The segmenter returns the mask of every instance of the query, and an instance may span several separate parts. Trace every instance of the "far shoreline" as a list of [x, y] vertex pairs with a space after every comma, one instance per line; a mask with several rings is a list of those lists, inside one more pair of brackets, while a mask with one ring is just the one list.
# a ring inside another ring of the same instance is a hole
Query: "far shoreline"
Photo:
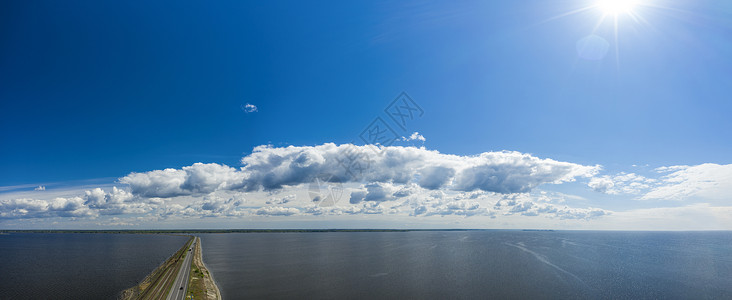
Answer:
[[77, 230], [79, 229], [0, 229], [0, 235], [15, 233], [45, 233], [49, 234], [64, 233], [99, 234], [162, 234], [185, 235], [206, 234], [235, 233], [332, 233], [342, 232], [346, 233], [351, 232], [416, 232], [484, 232], [495, 231], [518, 232], [640, 232], [730, 232], [732, 229], [687, 230], [619, 230], [597, 229], [553, 229], [531, 228], [493, 229], [465, 229], [459, 228], [437, 229], [372, 229], [368, 228], [358, 229], [339, 229], [335, 228], [333, 229], [121, 229], [117, 230], [101, 229]]

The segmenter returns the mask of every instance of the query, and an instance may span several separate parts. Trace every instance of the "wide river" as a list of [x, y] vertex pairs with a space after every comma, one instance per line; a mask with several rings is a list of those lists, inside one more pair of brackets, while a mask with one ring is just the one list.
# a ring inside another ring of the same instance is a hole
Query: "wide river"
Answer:
[[299, 298], [334, 299], [483, 299], [487, 298], [560, 299], [638, 299], [732, 299], [732, 232], [599, 232], [471, 231], [431, 232], [237, 233], [201, 235], [205, 263], [211, 269], [225, 299], [295, 299]]
[[123, 290], [135, 285], [182, 246], [189, 239], [184, 236], [141, 234], [76, 234], [66, 233], [50, 234], [28, 233], [0, 234], [0, 258], [2, 262], [0, 274], [0, 299], [114, 299]]
[[[473, 299], [496, 298], [552, 299], [732, 299], [732, 232], [583, 232], [563, 231], [549, 232], [501, 230], [493, 231], [280, 233], [247, 233], [201, 234], [204, 260], [214, 276], [225, 299]], [[187, 238], [182, 236], [139, 234], [14, 234], [0, 235], [0, 258], [2, 262], [0, 281], [0, 299], [112, 299], [122, 290], [134, 285], [184, 244]]]

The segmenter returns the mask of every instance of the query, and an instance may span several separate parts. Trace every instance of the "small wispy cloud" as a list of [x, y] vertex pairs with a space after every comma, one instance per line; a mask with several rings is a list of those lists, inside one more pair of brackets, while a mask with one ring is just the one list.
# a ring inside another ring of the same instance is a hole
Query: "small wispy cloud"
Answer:
[[45, 191], [46, 189], [46, 187], [41, 185], [33, 189], [36, 191]]
[[243, 105], [242, 104], [241, 108], [245, 113], [249, 113], [258, 112], [258, 110], [257, 106], [254, 105], [249, 103], [247, 103]]
[[732, 164], [723, 165], [711, 163], [699, 164], [701, 165], [688, 166], [684, 165], [678, 166], [660, 167], [655, 170], [660, 173], [668, 173], [659, 179], [660, 184], [656, 186], [649, 192], [640, 198], [642, 200], [661, 199], [672, 200], [685, 200], [691, 198], [699, 198], [708, 200], [727, 201], [732, 193]]
[[402, 140], [405, 141], [413, 141], [418, 140], [424, 142], [426, 141], [426, 138], [418, 132], [414, 132], [408, 137], [402, 137]]

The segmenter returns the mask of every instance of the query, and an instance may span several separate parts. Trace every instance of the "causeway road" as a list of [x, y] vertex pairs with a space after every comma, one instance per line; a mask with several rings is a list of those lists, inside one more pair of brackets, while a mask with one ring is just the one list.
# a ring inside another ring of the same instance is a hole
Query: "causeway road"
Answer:
[[188, 249], [186, 252], [184, 260], [179, 269], [174, 282], [168, 295], [166, 299], [169, 300], [184, 300], [186, 295], [189, 279], [193, 254], [191, 249], [195, 246], [195, 238], [194, 242], [190, 244]]

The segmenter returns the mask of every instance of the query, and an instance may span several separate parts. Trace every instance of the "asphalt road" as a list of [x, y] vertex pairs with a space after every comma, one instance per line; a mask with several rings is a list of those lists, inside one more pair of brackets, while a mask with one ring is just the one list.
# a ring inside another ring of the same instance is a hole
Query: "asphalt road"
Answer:
[[[169, 300], [181, 300], [185, 299], [189, 279], [192, 260], [193, 256], [192, 251], [186, 251], [185, 257], [180, 269], [178, 271], [177, 275], [170, 292], [166, 299]], [[195, 244], [195, 240], [194, 240], [189, 249], [193, 248]]]

